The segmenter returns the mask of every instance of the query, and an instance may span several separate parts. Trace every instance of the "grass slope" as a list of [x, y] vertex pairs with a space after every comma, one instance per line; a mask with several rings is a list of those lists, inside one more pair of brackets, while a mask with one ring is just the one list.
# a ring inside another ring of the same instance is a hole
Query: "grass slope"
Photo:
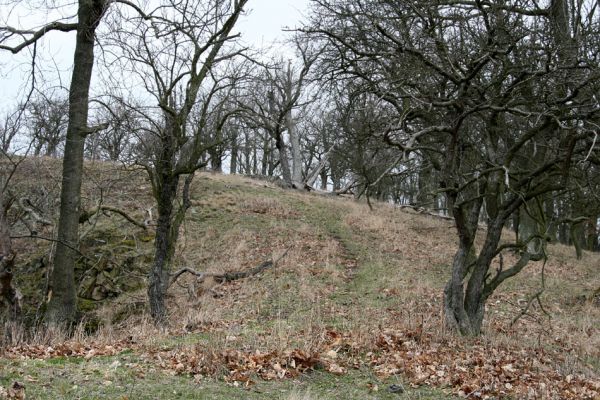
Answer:
[[[598, 255], [586, 253], [582, 261], [575, 261], [573, 249], [551, 245], [542, 304], [553, 318], [549, 320], [537, 304], [511, 328], [510, 323], [540, 284], [541, 264], [531, 264], [524, 273], [507, 284], [489, 301], [483, 339], [458, 339], [444, 331], [441, 316], [441, 296], [457, 240], [450, 221], [403, 211], [385, 204], [376, 204], [374, 210], [353, 201], [287, 191], [244, 177], [198, 174], [193, 184], [192, 202], [177, 251], [177, 264], [209, 272], [241, 271], [286, 253], [275, 268], [255, 277], [220, 285], [209, 282], [198, 285], [193, 277], [184, 275], [169, 293], [170, 326], [160, 331], [149, 325], [144, 309], [143, 275], [151, 259], [151, 232], [142, 232], [116, 217], [101, 217], [90, 226], [82, 251], [90, 259], [82, 261], [80, 276], [86, 277], [91, 270], [115, 274], [115, 297], [93, 303], [87, 315], [99, 329], [91, 338], [84, 335], [65, 341], [53, 336], [39, 337], [37, 347], [14, 344], [0, 361], [0, 385], [8, 388], [15, 380], [24, 384], [29, 398], [44, 399], [238, 399], [441, 399], [466, 394], [521, 398], [530, 395], [539, 398], [591, 398], [598, 379], [600, 336], [598, 306], [581, 299], [600, 285]], [[148, 185], [138, 172], [127, 172], [118, 167], [104, 164], [89, 166], [85, 205], [90, 208], [97, 200], [101, 186], [104, 203], [119, 206], [141, 220], [150, 201]], [[47, 249], [22, 240], [14, 244], [23, 254], [42, 254]], [[522, 364], [533, 377], [528, 380], [512, 371]], [[406, 392], [400, 394], [388, 392], [389, 384], [402, 384]], [[95, 347], [115, 349], [95, 354]], [[507, 264], [513, 261], [508, 253], [503, 260]], [[32, 265], [23, 258], [22, 265]]]

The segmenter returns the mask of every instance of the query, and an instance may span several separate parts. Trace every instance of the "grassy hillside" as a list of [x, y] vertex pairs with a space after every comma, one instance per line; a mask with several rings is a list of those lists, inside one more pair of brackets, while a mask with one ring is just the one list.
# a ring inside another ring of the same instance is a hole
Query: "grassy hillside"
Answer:
[[[29, 399], [160, 399], [171, 398], [194, 399], [435, 399], [465, 396], [485, 398], [597, 398], [600, 392], [600, 307], [589, 296], [600, 284], [600, 256], [586, 252], [582, 261], [575, 260], [573, 249], [558, 245], [550, 247], [550, 259], [544, 268], [546, 288], [541, 297], [543, 310], [537, 302], [511, 327], [511, 323], [541, 286], [542, 263], [532, 263], [522, 274], [505, 284], [488, 304], [483, 338], [460, 339], [444, 331], [441, 314], [443, 288], [450, 270], [456, 239], [452, 222], [376, 203], [373, 210], [352, 200], [285, 191], [260, 180], [200, 173], [193, 183], [192, 205], [182, 231], [178, 251], [178, 266], [216, 273], [247, 270], [269, 259], [281, 259], [273, 268], [253, 277], [219, 285], [209, 279], [199, 284], [193, 275], [182, 275], [169, 293], [170, 326], [158, 331], [149, 323], [145, 309], [144, 275], [152, 259], [152, 229], [144, 231], [111, 212], [81, 226], [85, 234], [78, 273], [85, 321], [76, 337], [63, 341], [58, 334], [40, 333], [33, 343], [13, 343], [5, 348], [0, 363], [0, 383], [7, 394], [15, 380], [24, 385]], [[85, 208], [101, 204], [119, 207], [141, 222], [152, 202], [143, 173], [108, 164], [88, 164], [85, 191]], [[44, 295], [46, 267], [45, 254], [51, 250], [51, 242], [21, 238], [14, 243], [19, 255], [19, 284], [27, 294], [30, 319], [44, 310], [37, 307]], [[15, 183], [23, 192], [46, 186], [47, 209], [54, 219], [58, 170], [49, 160], [29, 162]], [[389, 385], [402, 385], [404, 393], [392, 393]], [[507, 253], [502, 260], [507, 266], [514, 258]], [[39, 235], [52, 237], [51, 227]]]

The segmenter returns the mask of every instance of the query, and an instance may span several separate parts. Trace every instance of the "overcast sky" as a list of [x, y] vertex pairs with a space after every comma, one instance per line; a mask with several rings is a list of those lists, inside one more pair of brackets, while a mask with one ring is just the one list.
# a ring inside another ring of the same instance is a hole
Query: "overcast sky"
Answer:
[[[243, 41], [250, 45], [265, 47], [274, 42], [282, 42], [286, 35], [281, 29], [285, 27], [296, 27], [307, 10], [309, 0], [250, 0], [247, 7], [249, 13], [238, 22], [238, 29], [242, 34]], [[45, 76], [54, 80], [53, 85], [67, 87], [70, 79], [75, 37], [74, 33], [52, 32], [43, 39], [38, 54], [38, 68], [44, 71]], [[21, 54], [14, 56], [7, 52], [0, 52], [0, 111], [4, 111], [13, 106], [27, 92], [31, 58], [29, 51], [25, 50]], [[41, 24], [44, 19], [54, 17], [43, 13], [36, 14], [36, 10], [16, 7], [10, 8], [3, 5], [0, 8], [0, 23], [4, 24], [9, 20], [11, 25], [19, 25], [23, 28], [31, 28], [32, 24]], [[273, 48], [273, 52], [286, 51], [277, 45]], [[56, 70], [61, 71], [57, 77]]]

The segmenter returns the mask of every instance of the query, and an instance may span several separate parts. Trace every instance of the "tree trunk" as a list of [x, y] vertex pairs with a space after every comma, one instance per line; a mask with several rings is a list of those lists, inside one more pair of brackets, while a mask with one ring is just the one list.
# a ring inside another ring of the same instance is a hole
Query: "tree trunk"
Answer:
[[548, 221], [548, 235], [551, 239], [552, 242], [556, 242], [557, 238], [557, 227], [555, 211], [554, 198], [552, 193], [544, 199], [544, 209], [546, 221]]
[[423, 167], [419, 169], [417, 183], [417, 189], [416, 204], [421, 207], [431, 208], [432, 202], [432, 197], [430, 193], [430, 188], [432, 176], [432, 172], [431, 167]]
[[321, 190], [327, 190], [327, 188], [328, 174], [327, 169], [324, 168], [320, 173], [321, 186]]
[[275, 170], [276, 169], [278, 164], [279, 164], [276, 157], [274, 156], [275, 152], [275, 144], [270, 141], [269, 140], [268, 149], [269, 147], [268, 154], [269, 154], [268, 161], [268, 166], [267, 175], [271, 177], [274, 176]]
[[591, 251], [598, 251], [599, 244], [598, 231], [598, 216], [592, 216], [588, 222], [586, 236], [587, 234], [587, 249]]
[[253, 156], [252, 161], [253, 159], [252, 169], [252, 173], [253, 175], [257, 175], [258, 173], [258, 164], [257, 147], [255, 143], [255, 141], [253, 138], [252, 154]]
[[480, 330], [474, 327], [470, 318], [465, 309], [464, 300], [464, 280], [469, 271], [470, 267], [475, 261], [475, 251], [472, 244], [465, 243], [461, 243], [454, 257], [452, 267], [452, 275], [444, 290], [444, 312], [446, 325], [452, 330], [457, 331], [464, 335], [475, 335]]
[[154, 261], [149, 278], [148, 294], [150, 309], [150, 313], [154, 321], [159, 325], [166, 323], [166, 314], [165, 297], [169, 282], [170, 272], [179, 227], [175, 225], [173, 220], [174, 202], [176, 196], [179, 177], [167, 174], [162, 179], [162, 185], [158, 199], [158, 215], [155, 240], [155, 254]]
[[210, 151], [209, 150], [210, 155], [211, 171], [213, 172], [222, 173], [222, 156], [220, 152], [220, 149], [216, 148], [214, 150]]
[[519, 231], [519, 240], [522, 242], [528, 242], [527, 251], [533, 254], [537, 253], [541, 244], [541, 238], [530, 239], [536, 235], [539, 235], [540, 228], [537, 219], [541, 219], [540, 211], [536, 200], [532, 200], [527, 203], [527, 209], [523, 206], [520, 211], [519, 224], [520, 222]]
[[[453, 260], [452, 269], [452, 274], [444, 290], [444, 313], [446, 325], [452, 330], [466, 336], [480, 335], [486, 297], [483, 293], [485, 285], [485, 276], [492, 260], [504, 221], [489, 223], [487, 239], [478, 257], [474, 245], [475, 236], [483, 202], [481, 198], [474, 201], [472, 205], [468, 210], [464, 206], [454, 210], [454, 217], [459, 238], [459, 247]], [[466, 291], [463, 282], [470, 275]], [[449, 198], [451, 204], [455, 204], [455, 199]]]
[[568, 245], [570, 244], [569, 229], [569, 224], [567, 223], [560, 223], [558, 231], [558, 235], [559, 241], [561, 244]]
[[287, 125], [288, 133], [290, 137], [290, 141], [292, 157], [292, 167], [291, 180], [294, 186], [298, 188], [302, 188], [302, 164], [300, 146], [300, 142], [297, 131], [296, 131], [291, 111], [287, 114]]
[[250, 135], [248, 131], [244, 132], [245, 137], [244, 156], [244, 173], [247, 174], [251, 174], [250, 159], [251, 147], [251, 142]]
[[289, 162], [285, 145], [282, 134], [278, 134], [276, 137], [276, 147], [278, 151], [279, 155], [280, 166], [282, 171], [282, 178], [284, 182], [287, 186], [292, 187], [293, 185]]
[[232, 137], [231, 144], [231, 153], [230, 170], [230, 174], [235, 175], [237, 172], [238, 150], [237, 133], [238, 132], [235, 132]]
[[571, 222], [570, 236], [576, 251], [576, 259], [581, 260], [583, 256], [583, 249], [585, 245], [584, 223], [580, 222]]
[[[15, 253], [12, 251], [11, 242], [5, 210], [3, 204], [2, 193], [0, 193], [0, 314], [3, 317], [0, 322], [7, 323], [14, 323], [19, 322], [21, 311], [21, 302], [22, 296], [19, 290], [14, 286], [13, 279]], [[5, 311], [7, 315], [3, 315]]]
[[[486, 301], [496, 288], [504, 279], [498, 281], [497, 285], [490, 285], [485, 281], [499, 242], [503, 225], [503, 220], [497, 219], [489, 224], [485, 242], [481, 251], [477, 256], [473, 244], [461, 243], [453, 261], [452, 275], [444, 290], [444, 304], [445, 318], [447, 326], [465, 336], [475, 336], [481, 333]], [[464, 281], [468, 276], [468, 283], [465, 291]]]
[[271, 155], [270, 152], [270, 144], [269, 135], [265, 133], [263, 140], [262, 147], [262, 155], [261, 170], [261, 174], [266, 177], [269, 171], [269, 164], [270, 166], [269, 160]]
[[69, 98], [69, 115], [63, 163], [60, 212], [57, 236], [58, 240], [52, 270], [50, 299], [47, 307], [46, 318], [49, 325], [68, 327], [76, 320], [76, 287], [74, 277], [74, 268], [77, 257], [78, 233], [78, 222], [80, 210], [80, 195], [83, 166], [84, 144], [88, 128], [87, 123], [89, 104], [89, 90], [94, 60], [94, 43], [95, 31], [105, 9], [105, 2], [101, 0], [79, 0], [78, 25], [72, 77]]
[[338, 164], [335, 159], [331, 159], [333, 160], [330, 160], [330, 173], [332, 184], [332, 190], [335, 192], [340, 190], [341, 188], [341, 182], [342, 174], [338, 169]]

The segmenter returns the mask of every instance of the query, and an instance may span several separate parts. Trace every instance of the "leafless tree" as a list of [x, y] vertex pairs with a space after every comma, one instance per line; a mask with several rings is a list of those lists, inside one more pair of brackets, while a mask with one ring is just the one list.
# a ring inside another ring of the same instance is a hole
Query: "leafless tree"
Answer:
[[158, 213], [155, 243], [155, 258], [149, 276], [148, 294], [151, 314], [157, 324], [164, 323], [167, 315], [165, 296], [170, 282], [171, 272], [180, 226], [190, 205], [190, 188], [195, 171], [204, 165], [202, 156], [210, 144], [203, 142], [203, 130], [220, 126], [227, 113], [219, 113], [219, 99], [225, 99], [240, 78], [238, 66], [233, 60], [243, 52], [235, 46], [234, 27], [248, 0], [237, 0], [230, 2], [213, 0], [204, 2], [192, 1], [165, 1], [152, 11], [145, 12], [140, 9], [135, 16], [125, 10], [114, 23], [111, 49], [115, 58], [112, 62], [122, 71], [138, 78], [147, 94], [159, 107], [130, 107], [143, 122], [145, 133], [143, 146], [148, 157], [137, 159], [149, 174]]
[[0, 150], [5, 153], [8, 153], [11, 148], [13, 142], [21, 132], [22, 128], [22, 120], [21, 116], [22, 112], [21, 107], [18, 107], [16, 111], [4, 113], [5, 114], [0, 121]]
[[[469, 1], [424, 1], [358, 0], [352, 3], [334, 0], [315, 0], [312, 24], [304, 30], [316, 40], [323, 40], [330, 44], [322, 62], [337, 77], [354, 80], [367, 92], [377, 97], [381, 105], [395, 110], [378, 136], [398, 151], [399, 161], [405, 161], [415, 153], [438, 171], [439, 190], [443, 192], [456, 224], [459, 246], [452, 263], [452, 273], [445, 290], [445, 315], [448, 326], [467, 336], [481, 333], [486, 302], [502, 282], [520, 273], [530, 261], [544, 259], [547, 226], [539, 210], [544, 195], [566, 190], [573, 167], [582, 161], [593, 146], [594, 126], [600, 110], [596, 96], [600, 75], [597, 42], [598, 18], [595, 7], [588, 5], [572, 11], [564, 1], [554, 1], [547, 8], [534, 1], [503, 2]], [[500, 243], [502, 228], [517, 210], [523, 210], [535, 221], [534, 230], [526, 233], [513, 243]], [[516, 250], [521, 255], [514, 265], [505, 268], [499, 260], [499, 255], [508, 249]], [[475, 236], [483, 214], [486, 225], [482, 249], [475, 248]], [[573, 31], [564, 25], [572, 16], [579, 28]], [[495, 259], [499, 263], [495, 272], [491, 266]]]
[[47, 320], [50, 325], [70, 325], [76, 318], [76, 294], [74, 278], [74, 268], [77, 255], [75, 250], [78, 240], [78, 232], [83, 159], [85, 137], [94, 131], [88, 125], [89, 91], [94, 61], [95, 32], [109, 4], [107, 0], [80, 0], [77, 4], [76, 18], [52, 21], [39, 28], [27, 28], [8, 26], [0, 26], [0, 50], [17, 53], [31, 46], [36, 54], [38, 40], [53, 31], [69, 32], [73, 30], [77, 32], [72, 75], [69, 92], [68, 122], [63, 162], [63, 174], [60, 217], [58, 227], [58, 243], [53, 262], [52, 285], [47, 311]]
[[[299, 55], [299, 61], [298, 65], [280, 58], [271, 62], [272, 66], [266, 66], [261, 69], [254, 84], [240, 102], [241, 106], [246, 109], [248, 117], [256, 128], [262, 128], [275, 142], [279, 157], [279, 164], [284, 182], [288, 187], [303, 188], [302, 162], [299, 133], [296, 128], [295, 112], [312, 99], [309, 89], [309, 73], [319, 54], [317, 50], [308, 44], [309, 42], [298, 39], [295, 44]], [[290, 144], [291, 152], [291, 164], [285, 139], [286, 133]]]
[[119, 101], [115, 100], [115, 96], [109, 96], [109, 100], [108, 104], [95, 98], [96, 103], [100, 104], [95, 113], [95, 119], [98, 124], [106, 123], [108, 125], [106, 129], [101, 132], [95, 134], [90, 142], [88, 151], [90, 158], [108, 160], [113, 162], [118, 161], [131, 162], [133, 156], [132, 152], [136, 142], [136, 138], [140, 133], [142, 129], [139, 119], [135, 112], [128, 106]]
[[68, 122], [68, 101], [66, 98], [42, 96], [38, 96], [30, 101], [26, 106], [26, 113], [25, 118], [27, 122], [28, 133], [31, 138], [33, 147], [33, 154], [36, 156], [42, 155], [56, 157], [59, 155], [59, 148], [64, 141]]

